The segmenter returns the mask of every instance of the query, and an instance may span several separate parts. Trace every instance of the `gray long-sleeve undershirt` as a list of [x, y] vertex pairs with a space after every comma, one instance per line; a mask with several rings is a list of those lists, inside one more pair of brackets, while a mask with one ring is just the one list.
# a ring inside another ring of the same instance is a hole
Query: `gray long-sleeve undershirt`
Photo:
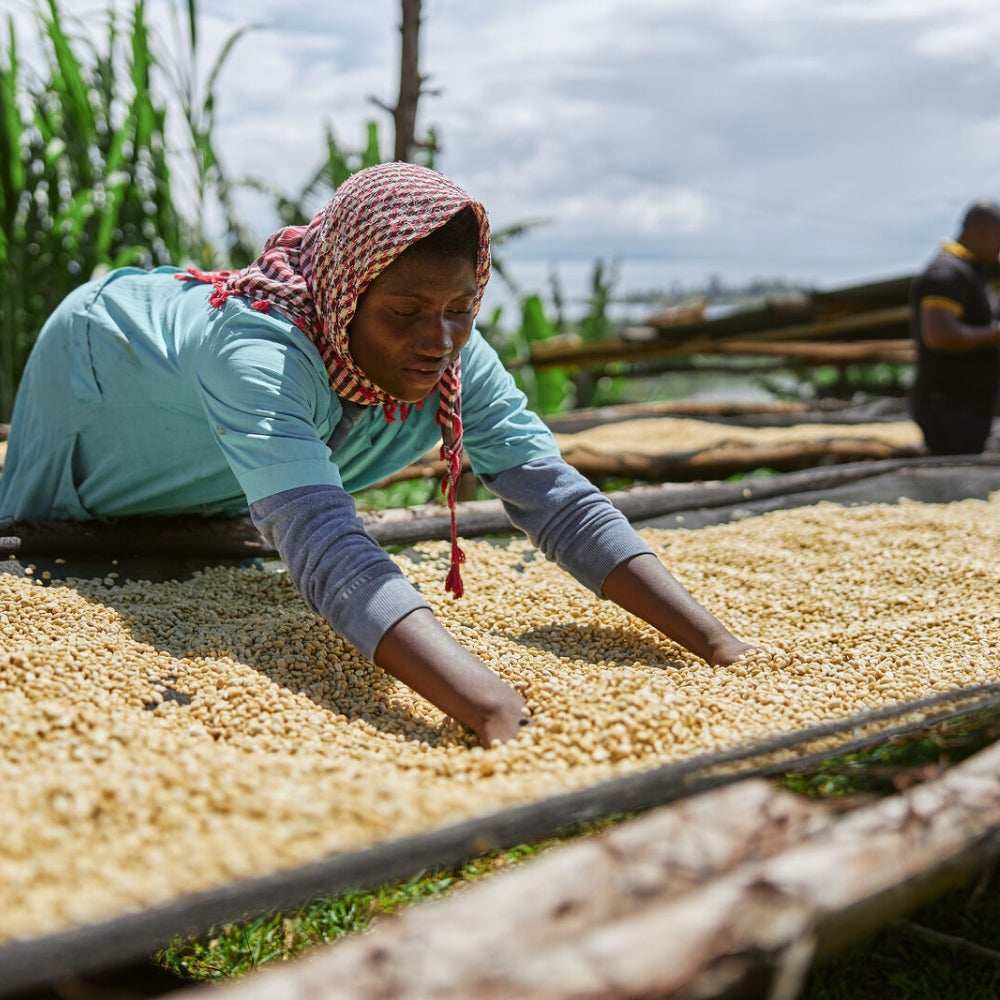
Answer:
[[[286, 491], [253, 503], [249, 509], [255, 526], [283, 559], [295, 585], [308, 604], [367, 657], [372, 658], [381, 638], [392, 626], [415, 609], [429, 606], [380, 546], [365, 531], [352, 497], [338, 486], [310, 486]], [[550, 559], [598, 595], [608, 574], [625, 559], [650, 551], [625, 518], [595, 486], [558, 456], [535, 460], [497, 474], [481, 476], [484, 484], [501, 500], [509, 518]]]

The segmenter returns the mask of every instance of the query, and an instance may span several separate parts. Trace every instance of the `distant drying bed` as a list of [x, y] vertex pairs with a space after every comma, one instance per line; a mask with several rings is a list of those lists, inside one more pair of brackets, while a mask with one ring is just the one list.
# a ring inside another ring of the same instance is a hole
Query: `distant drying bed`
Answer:
[[563, 455], [581, 451], [602, 455], [627, 453], [651, 457], [672, 453], [698, 452], [707, 450], [769, 448], [833, 441], [872, 442], [894, 448], [916, 448], [922, 446], [922, 436], [916, 424], [911, 421], [856, 423], [805, 423], [782, 427], [753, 427], [733, 426], [700, 419], [664, 417], [631, 420], [604, 424], [570, 434], [557, 433], [555, 437]]
[[94, 580], [47, 586], [0, 574], [0, 774], [4, 819], [0, 826], [0, 942], [36, 937], [151, 907], [179, 897], [595, 784], [603, 780], [883, 706], [997, 680], [1000, 625], [996, 567], [1000, 564], [1000, 493], [989, 500], [842, 508], [826, 502], [693, 531], [646, 531], [642, 534], [695, 596], [760, 651], [727, 669], [711, 669], [615, 606], [597, 599], [519, 540], [506, 547], [467, 542], [466, 596], [455, 603], [443, 593], [447, 546], [430, 542], [399, 562], [459, 640], [526, 693], [535, 717], [513, 744], [483, 752], [461, 728], [358, 655], [304, 606], [283, 573], [218, 568], [186, 582], [157, 584]]

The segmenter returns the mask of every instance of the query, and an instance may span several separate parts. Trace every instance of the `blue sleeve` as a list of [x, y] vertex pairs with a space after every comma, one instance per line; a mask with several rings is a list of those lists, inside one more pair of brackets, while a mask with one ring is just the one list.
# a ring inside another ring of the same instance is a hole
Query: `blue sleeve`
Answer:
[[625, 518], [593, 484], [560, 457], [538, 459], [493, 475], [483, 475], [482, 482], [501, 500], [512, 523], [523, 531], [548, 559], [554, 561], [582, 584], [600, 596], [606, 575], [628, 558], [651, 551]]
[[336, 486], [314, 486], [294, 489], [256, 501], [250, 507], [251, 518], [263, 537], [276, 549], [287, 566], [293, 583], [311, 608], [326, 619], [335, 630], [353, 644], [365, 657], [372, 658], [383, 635], [398, 621], [417, 608], [429, 607], [384, 550], [365, 532], [351, 496]]

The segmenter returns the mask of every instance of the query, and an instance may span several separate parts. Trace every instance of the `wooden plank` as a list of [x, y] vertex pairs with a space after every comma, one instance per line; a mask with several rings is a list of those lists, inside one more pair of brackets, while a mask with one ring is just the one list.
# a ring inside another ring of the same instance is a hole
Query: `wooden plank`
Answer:
[[[732, 475], [764, 468], [785, 472], [822, 464], [826, 465], [896, 458], [913, 458], [923, 453], [920, 445], [901, 446], [882, 441], [843, 437], [823, 439], [742, 447], [732, 446], [708, 447], [695, 451], [669, 451], [657, 456], [630, 452], [600, 453], [569, 447], [562, 452], [565, 461], [585, 475], [597, 481], [610, 477], [626, 478], [642, 482], [685, 482], [709, 479], [724, 479]], [[444, 472], [444, 463], [429, 461], [411, 465], [376, 484], [382, 488], [396, 483], [422, 478], [440, 479]], [[466, 474], [471, 471], [467, 460], [463, 467]]]
[[[116, 557], [126, 553], [212, 558], [215, 552], [226, 558], [276, 555], [259, 535], [248, 517], [230, 519], [174, 518], [124, 520], [110, 524], [91, 522], [19, 522], [5, 529], [6, 535], [0, 538], [0, 556], [33, 557]], [[640, 485], [606, 494], [614, 505], [634, 522], [687, 510], [719, 508], [786, 496], [817, 493], [894, 474], [942, 471], [949, 489], [943, 499], [964, 498], [962, 470], [1000, 471], [1000, 455], [984, 455], [977, 458], [898, 458], [813, 467], [744, 482], [705, 481]], [[450, 538], [450, 518], [442, 503], [430, 504], [361, 513], [367, 531], [383, 545]], [[459, 502], [456, 509], [459, 532], [465, 538], [513, 531], [499, 500]]]
[[762, 341], [720, 344], [713, 353], [728, 355], [776, 356], [792, 359], [801, 364], [826, 364], [875, 363], [908, 364], [914, 361], [915, 354], [914, 343], [909, 339], [893, 340], [861, 340], [842, 343], [833, 343], [802, 341]]
[[994, 862], [1000, 852], [1000, 745], [994, 745], [930, 782], [837, 819], [757, 780], [744, 781], [659, 810], [590, 839], [559, 848], [524, 866], [496, 876], [435, 903], [412, 908], [379, 923], [367, 933], [314, 953], [304, 961], [268, 970], [227, 987], [191, 990], [190, 1000], [212, 996], [235, 1000], [366, 1000], [385, 997], [457, 1000], [473, 996], [501, 1000], [618, 1000], [622, 997], [719, 997], [748, 994], [790, 999], [798, 996], [814, 957], [833, 954]]
[[723, 400], [679, 400], [671, 401], [624, 404], [576, 409], [568, 412], [543, 416], [543, 420], [550, 429], [558, 433], [573, 433], [600, 425], [628, 420], [659, 418], [669, 416], [720, 420], [734, 418], [753, 424], [759, 419], [765, 421], [777, 415], [784, 421], [795, 422], [798, 417], [823, 419], [851, 409], [852, 404], [839, 401], [820, 401], [810, 404], [800, 401], [781, 401], [762, 403], [748, 403]]
[[566, 451], [564, 459], [585, 475], [596, 480], [608, 477], [620, 477], [646, 482], [670, 480], [675, 482], [725, 478], [734, 474], [765, 468], [788, 471], [824, 464], [848, 463], [895, 458], [916, 457], [923, 451], [919, 446], [898, 446], [879, 441], [842, 438], [799, 442], [755, 447], [710, 447], [694, 453], [669, 453], [657, 456], [630, 453], [602, 454], [579, 450]]
[[909, 418], [908, 401], [887, 397], [861, 402], [821, 399], [810, 402], [744, 403], [711, 400], [629, 404], [584, 408], [544, 417], [546, 423], [554, 433], [571, 434], [599, 426], [631, 420], [658, 419], [665, 417], [697, 419], [733, 426], [752, 427], [770, 427], [820, 423], [854, 424], [905, 420]]

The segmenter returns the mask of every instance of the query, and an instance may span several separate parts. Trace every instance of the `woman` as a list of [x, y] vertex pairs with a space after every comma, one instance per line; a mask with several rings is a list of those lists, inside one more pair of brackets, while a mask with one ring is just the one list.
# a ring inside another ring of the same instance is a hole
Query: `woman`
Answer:
[[[715, 665], [728, 665], [748, 649], [679, 585], [606, 498], [562, 459], [552, 437], [473, 325], [489, 275], [489, 226], [483, 206], [437, 172], [402, 162], [368, 168], [348, 179], [310, 225], [279, 230], [250, 268], [232, 272], [122, 269], [73, 292], [46, 323], [33, 350], [18, 392], [0, 489], [0, 519], [82, 519], [171, 514], [250, 515], [263, 536], [277, 549], [304, 599], [365, 655], [475, 732], [485, 746], [514, 737], [526, 718], [525, 699], [447, 632], [389, 557], [365, 532], [350, 494], [413, 462], [439, 441], [448, 469], [445, 490], [454, 521], [455, 487], [464, 452], [477, 476], [503, 501], [511, 521], [573, 576]], [[448, 590], [461, 595], [460, 552], [454, 534]]]

